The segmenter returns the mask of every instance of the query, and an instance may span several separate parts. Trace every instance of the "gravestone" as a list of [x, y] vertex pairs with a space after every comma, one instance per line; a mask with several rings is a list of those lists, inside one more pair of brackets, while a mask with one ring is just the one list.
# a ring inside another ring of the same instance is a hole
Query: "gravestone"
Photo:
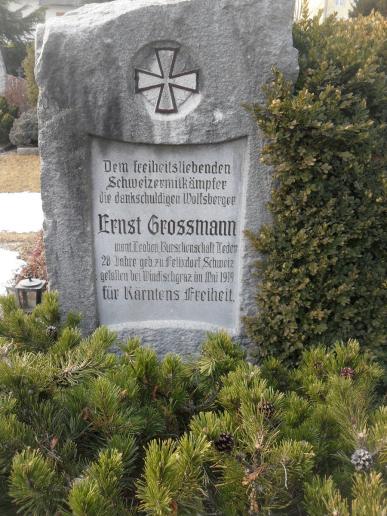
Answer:
[[50, 287], [60, 292], [63, 310], [80, 310], [86, 332], [103, 323], [120, 333], [120, 337], [138, 335], [161, 353], [172, 351], [188, 354], [196, 351], [207, 332], [222, 329], [241, 337], [243, 316], [253, 312], [256, 280], [252, 278], [255, 256], [244, 235], [246, 229], [257, 231], [268, 219], [266, 205], [270, 197], [271, 171], [260, 163], [261, 135], [243, 104], [263, 101], [261, 86], [271, 78], [273, 64], [294, 80], [297, 70], [297, 55], [292, 45], [293, 2], [289, 0], [278, 5], [270, 0], [120, 0], [110, 3], [85, 6], [37, 29], [37, 79], [40, 89], [39, 111], [45, 241]]

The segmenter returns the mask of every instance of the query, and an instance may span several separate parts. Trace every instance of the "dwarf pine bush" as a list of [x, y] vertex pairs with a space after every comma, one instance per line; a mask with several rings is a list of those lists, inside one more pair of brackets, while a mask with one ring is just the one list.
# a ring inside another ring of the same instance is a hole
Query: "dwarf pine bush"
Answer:
[[335, 344], [330, 350], [321, 346], [304, 351], [298, 368], [289, 369], [276, 358], [268, 358], [260, 367], [247, 363], [242, 349], [225, 333], [209, 335], [198, 358], [186, 362], [174, 354], [159, 359], [151, 349], [142, 347], [136, 338], [120, 344], [122, 355], [111, 354], [108, 349], [119, 344], [114, 334], [102, 327], [87, 338], [82, 337], [77, 327], [79, 319], [74, 313], [61, 322], [57, 294], [46, 292], [42, 303], [29, 316], [17, 308], [12, 297], [0, 298], [0, 513], [6, 515], [50, 516], [56, 515], [94, 516], [196, 514], [232, 515], [251, 514], [321, 515], [332, 514], [380, 515], [386, 503], [385, 494], [387, 411], [373, 395], [383, 370], [362, 352], [356, 340]]

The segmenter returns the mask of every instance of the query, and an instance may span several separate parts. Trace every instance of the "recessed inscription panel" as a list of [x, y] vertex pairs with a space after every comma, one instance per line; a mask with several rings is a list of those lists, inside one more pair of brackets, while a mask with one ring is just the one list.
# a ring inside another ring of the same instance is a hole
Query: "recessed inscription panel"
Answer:
[[189, 325], [205, 327], [211, 325], [232, 329], [237, 328], [239, 313], [238, 301], [239, 269], [242, 227], [243, 167], [246, 139], [219, 144], [199, 145], [155, 145], [123, 143], [93, 137], [91, 168], [93, 194], [93, 224], [99, 320], [101, 324], [113, 325], [120, 324], [135, 325], [149, 321], [153, 324], [168, 322], [169, 326]]

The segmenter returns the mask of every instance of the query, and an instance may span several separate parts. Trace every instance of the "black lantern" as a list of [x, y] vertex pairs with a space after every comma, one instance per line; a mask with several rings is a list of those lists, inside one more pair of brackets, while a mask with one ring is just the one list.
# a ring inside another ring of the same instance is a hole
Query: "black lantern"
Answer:
[[14, 288], [14, 293], [19, 306], [23, 311], [27, 312], [31, 312], [35, 308], [37, 304], [41, 303], [42, 298], [42, 294], [45, 290], [47, 281], [43, 280], [29, 276], [29, 277], [20, 281]]

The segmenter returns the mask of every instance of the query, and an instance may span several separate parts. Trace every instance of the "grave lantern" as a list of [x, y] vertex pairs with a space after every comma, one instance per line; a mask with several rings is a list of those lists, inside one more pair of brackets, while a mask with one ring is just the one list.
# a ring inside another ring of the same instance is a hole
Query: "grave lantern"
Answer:
[[47, 282], [38, 278], [34, 278], [31, 276], [22, 280], [17, 284], [14, 290], [16, 299], [20, 308], [26, 312], [31, 312], [35, 308], [37, 304], [41, 303], [42, 297], [42, 293], [45, 291]]

